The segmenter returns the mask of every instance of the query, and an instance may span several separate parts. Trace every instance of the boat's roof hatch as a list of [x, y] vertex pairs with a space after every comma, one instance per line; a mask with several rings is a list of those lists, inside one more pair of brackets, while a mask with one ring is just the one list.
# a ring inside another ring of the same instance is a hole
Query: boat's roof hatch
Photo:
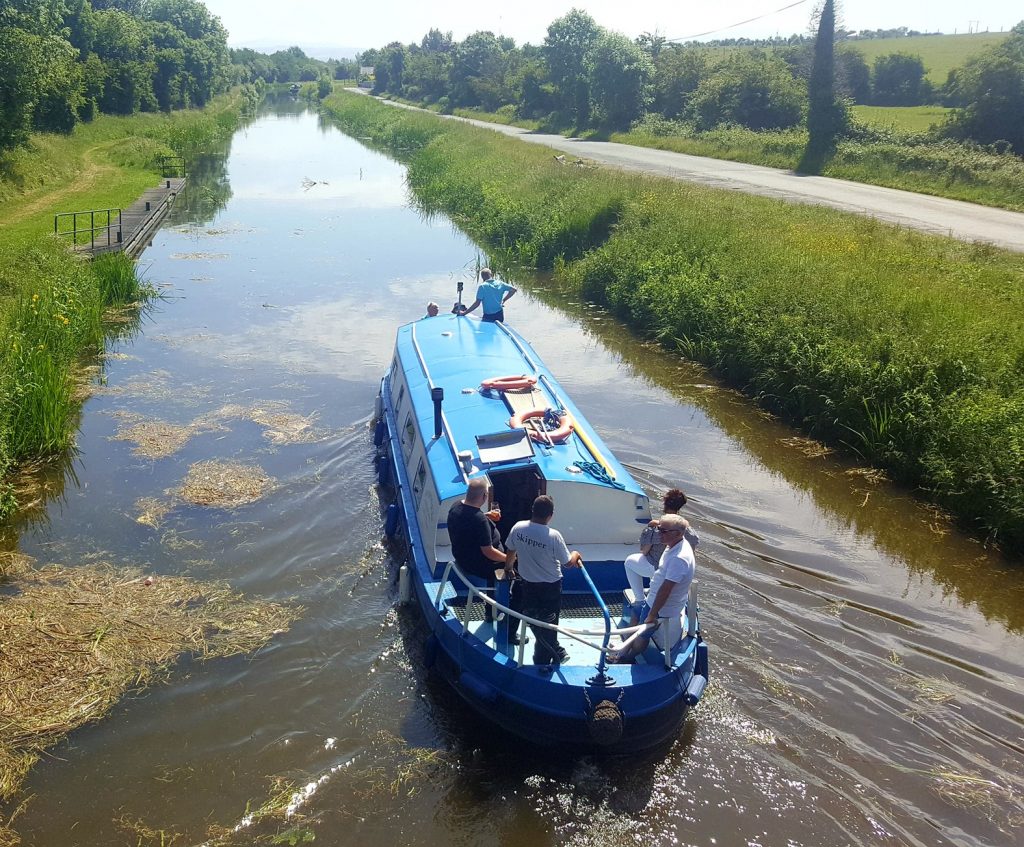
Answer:
[[521, 428], [517, 428], [508, 430], [475, 436], [480, 464], [485, 467], [504, 464], [525, 459], [532, 459], [534, 455], [532, 442], [526, 430]]

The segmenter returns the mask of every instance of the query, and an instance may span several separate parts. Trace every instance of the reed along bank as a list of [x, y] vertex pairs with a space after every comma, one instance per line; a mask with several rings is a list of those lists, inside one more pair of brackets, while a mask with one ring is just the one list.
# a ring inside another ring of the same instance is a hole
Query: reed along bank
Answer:
[[443, 211], [471, 236], [489, 246], [508, 263], [553, 269], [557, 279], [631, 324], [638, 333], [703, 364], [808, 435], [874, 465], [957, 516], [966, 527], [1019, 556], [1024, 550], [1024, 257], [988, 247], [904, 231], [857, 216], [608, 169], [564, 164], [543, 148], [462, 123], [382, 104], [364, 96], [341, 92], [325, 100], [322, 109], [348, 132], [391, 150], [408, 164], [408, 182], [424, 209]]

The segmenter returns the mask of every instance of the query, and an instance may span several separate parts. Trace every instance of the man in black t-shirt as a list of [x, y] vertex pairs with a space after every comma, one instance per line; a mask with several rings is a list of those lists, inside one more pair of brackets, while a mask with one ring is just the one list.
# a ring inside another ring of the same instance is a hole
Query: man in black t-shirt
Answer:
[[[488, 497], [488, 482], [483, 476], [469, 481], [465, 498], [451, 508], [448, 514], [447, 526], [454, 558], [462, 572], [487, 580], [488, 587], [493, 587], [495, 579], [494, 568], [504, 566], [506, 556], [501, 547], [500, 535], [495, 525], [481, 510]], [[485, 621], [492, 621], [493, 608], [488, 604], [485, 610]]]

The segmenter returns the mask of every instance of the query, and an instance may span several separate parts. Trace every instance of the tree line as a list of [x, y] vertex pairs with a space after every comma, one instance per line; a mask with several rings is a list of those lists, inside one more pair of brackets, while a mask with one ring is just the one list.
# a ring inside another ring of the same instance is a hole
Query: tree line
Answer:
[[227, 46], [227, 31], [199, 0], [1, 0], [0, 15], [0, 153], [24, 142], [32, 131], [70, 133], [79, 122], [90, 121], [99, 113], [122, 115], [140, 112], [200, 107], [232, 85], [257, 81], [278, 82], [354, 78], [359, 68], [354, 62], [322, 62], [308, 57], [297, 46], [267, 56], [251, 50], [230, 50]]
[[[625, 130], [648, 115], [683, 123], [698, 132], [731, 123], [762, 131], [805, 126], [809, 104], [808, 87], [814, 62], [814, 38], [800, 38], [767, 48], [709, 48], [705, 45], [674, 44], [648, 32], [634, 40], [600, 26], [585, 12], [575, 9], [552, 23], [542, 44], [517, 46], [512, 39], [481, 30], [456, 43], [451, 34], [432, 28], [418, 44], [393, 43], [360, 54], [360, 65], [374, 67], [374, 90], [444, 109], [471, 108], [539, 122], [553, 128]], [[952, 71], [945, 86], [932, 87], [920, 57], [898, 53], [878, 57], [870, 68], [861, 54], [842, 42], [851, 35], [842, 30], [831, 33], [837, 44], [833, 57], [835, 90], [843, 104], [916, 105], [939, 102], [958, 110], [944, 130], [946, 135], [987, 144], [1003, 141], [1019, 154], [1024, 154], [1024, 21], [1000, 44]]]
[[3, 0], [0, 17], [0, 151], [22, 142], [31, 131], [70, 132], [78, 121], [89, 121], [99, 112], [121, 114], [202, 106], [230, 83], [227, 32], [198, 0]]

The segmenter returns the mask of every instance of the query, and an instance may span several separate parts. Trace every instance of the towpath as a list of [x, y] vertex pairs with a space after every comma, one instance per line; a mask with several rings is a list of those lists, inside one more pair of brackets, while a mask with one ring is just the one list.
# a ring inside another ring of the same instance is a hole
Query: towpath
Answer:
[[[451, 118], [551, 148], [570, 159], [583, 158], [606, 165], [731, 190], [772, 197], [790, 202], [816, 204], [871, 217], [906, 228], [967, 241], [985, 242], [1016, 252], [1024, 252], [1024, 214], [955, 200], [827, 177], [799, 175], [791, 171], [609, 142], [588, 141], [532, 132], [521, 128], [456, 117]], [[405, 108], [416, 109], [390, 101], [380, 101]]]

